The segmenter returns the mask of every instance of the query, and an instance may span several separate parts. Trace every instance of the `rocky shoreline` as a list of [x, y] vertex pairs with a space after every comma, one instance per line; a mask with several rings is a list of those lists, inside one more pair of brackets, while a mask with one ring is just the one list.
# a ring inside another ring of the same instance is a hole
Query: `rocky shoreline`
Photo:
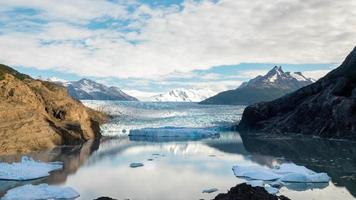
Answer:
[[79, 144], [91, 139], [100, 138], [100, 124], [105, 122], [107, 118], [105, 114], [98, 112], [86, 107], [80, 102], [71, 98], [64, 87], [58, 85], [50, 82], [34, 79], [11, 68], [4, 65], [0, 65], [0, 137], [2, 138], [0, 142], [0, 154], [4, 154], [25, 153], [39, 150], [52, 148], [58, 145], [66, 145]]

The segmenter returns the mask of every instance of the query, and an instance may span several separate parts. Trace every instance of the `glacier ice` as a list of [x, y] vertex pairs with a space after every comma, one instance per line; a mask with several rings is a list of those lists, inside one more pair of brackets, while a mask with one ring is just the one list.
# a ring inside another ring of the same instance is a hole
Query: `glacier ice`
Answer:
[[0, 162], [0, 180], [19, 180], [17, 181], [31, 180], [45, 177], [49, 176], [49, 172], [56, 170], [62, 169], [63, 163], [61, 162], [54, 162], [46, 163], [38, 161], [33, 160], [33, 159], [26, 156], [21, 157], [21, 162], [9, 163]]
[[69, 187], [49, 186], [51, 185], [45, 184], [42, 184], [38, 185], [26, 185], [18, 187], [15, 188], [8, 191], [2, 199], [3, 200], [20, 200], [24, 199], [28, 200], [49, 199], [70, 199], [72, 200], [78, 198], [80, 195], [73, 189]]
[[129, 136], [153, 138], [188, 138], [193, 139], [202, 138], [219, 137], [219, 133], [215, 130], [211, 129], [199, 128], [195, 128], [175, 127], [163, 127], [159, 128], [148, 128], [136, 129], [130, 130]]
[[[234, 176], [246, 178], [248, 180], [246, 183], [254, 187], [258, 186], [263, 187], [270, 193], [274, 194], [278, 193], [279, 188], [283, 186], [290, 186], [294, 183], [308, 183], [312, 184], [319, 183], [327, 183], [330, 181], [330, 177], [325, 173], [318, 173], [306, 168], [307, 167], [297, 165], [293, 163], [283, 163], [285, 164], [278, 165], [273, 168], [268, 168], [260, 166], [240, 166], [238, 165], [233, 167]], [[310, 188], [314, 188], [311, 185]]]

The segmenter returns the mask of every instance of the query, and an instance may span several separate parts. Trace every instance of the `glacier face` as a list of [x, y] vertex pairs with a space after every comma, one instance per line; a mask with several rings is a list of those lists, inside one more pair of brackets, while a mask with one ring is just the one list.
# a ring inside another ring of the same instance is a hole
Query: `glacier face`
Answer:
[[113, 117], [111, 121], [106, 124], [102, 125], [102, 134], [107, 136], [128, 135], [131, 129], [154, 128], [160, 128], [169, 126], [173, 127], [196, 128], [205, 128], [210, 127], [229, 128], [235, 121], [240, 119], [244, 108], [244, 106], [235, 106], [201, 105], [196, 103], [184, 102], [149, 102], [99, 101], [85, 100], [87, 101], [81, 101], [87, 106], [104, 111]]

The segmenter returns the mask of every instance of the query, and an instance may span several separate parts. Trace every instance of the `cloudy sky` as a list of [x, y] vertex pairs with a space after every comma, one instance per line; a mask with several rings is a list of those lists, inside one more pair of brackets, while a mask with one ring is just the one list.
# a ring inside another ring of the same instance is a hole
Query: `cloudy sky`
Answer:
[[243, 81], [265, 72], [275, 65], [282, 65], [286, 71], [301, 71], [314, 78], [320, 77], [339, 64], [356, 43], [356, 1], [351, 0], [225, 0], [76, 0], [0, 0], [0, 62], [14, 67], [20, 71], [35, 76], [50, 77], [54, 76], [61, 79], [74, 80], [84, 77], [88, 77], [103, 83], [119, 86], [129, 91], [160, 92], [179, 87], [207, 87], [219, 90], [236, 87]]

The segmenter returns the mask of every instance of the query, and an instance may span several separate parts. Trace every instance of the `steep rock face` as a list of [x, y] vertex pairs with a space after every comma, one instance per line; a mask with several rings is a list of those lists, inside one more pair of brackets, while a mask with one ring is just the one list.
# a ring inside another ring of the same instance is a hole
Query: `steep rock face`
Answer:
[[57, 145], [68, 144], [76, 144], [101, 135], [99, 124], [106, 120], [104, 115], [86, 107], [79, 102], [71, 98], [67, 93], [65, 88], [53, 83], [33, 79], [26, 75], [19, 73], [12, 69], [0, 64], [0, 153], [4, 153], [27, 152], [47, 148], [51, 148]]
[[286, 94], [294, 91], [309, 84], [313, 83], [313, 80], [304, 76], [301, 72], [284, 72], [282, 67], [274, 66], [266, 75], [262, 76], [258, 76], [248, 81], [243, 83], [239, 88], [222, 92], [205, 100], [200, 103], [203, 104], [216, 104], [239, 105], [248, 105], [259, 102], [266, 101], [270, 101], [280, 97]]
[[270, 102], [260, 103], [247, 107], [243, 114], [242, 119], [237, 127], [241, 132], [256, 132], [293, 134], [298, 133], [333, 138], [356, 139], [356, 47], [347, 57], [340, 67], [334, 70], [316, 82], [310, 85], [300, 89], [295, 92], [278, 99]]

